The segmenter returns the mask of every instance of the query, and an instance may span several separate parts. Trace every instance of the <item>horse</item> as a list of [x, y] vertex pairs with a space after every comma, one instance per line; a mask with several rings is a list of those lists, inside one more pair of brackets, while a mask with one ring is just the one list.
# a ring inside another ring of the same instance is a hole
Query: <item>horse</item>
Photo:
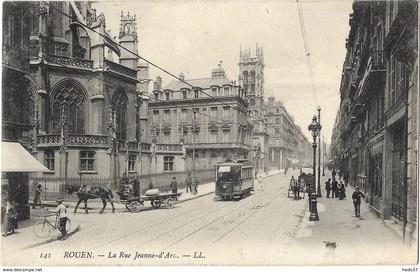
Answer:
[[82, 184], [83, 185], [72, 184], [66, 183], [65, 186], [67, 194], [73, 194], [75, 191], [79, 199], [74, 209], [74, 213], [77, 213], [77, 209], [81, 202], [84, 201], [85, 211], [86, 215], [88, 213], [87, 206], [87, 200], [92, 199], [101, 198], [103, 205], [103, 207], [99, 213], [102, 214], [107, 204], [107, 200], [111, 204], [112, 208], [112, 214], [116, 211], [112, 200], [113, 196], [112, 192], [110, 189], [100, 186], [94, 186]]

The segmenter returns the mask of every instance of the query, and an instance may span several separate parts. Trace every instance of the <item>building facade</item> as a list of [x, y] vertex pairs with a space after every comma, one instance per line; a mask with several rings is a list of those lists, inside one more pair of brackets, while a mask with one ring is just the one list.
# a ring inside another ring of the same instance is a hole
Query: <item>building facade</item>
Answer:
[[240, 50], [239, 67], [239, 85], [243, 88], [249, 102], [250, 120], [253, 126], [252, 143], [254, 151], [253, 154], [254, 167], [260, 171], [265, 171], [266, 173], [269, 169], [269, 137], [267, 123], [264, 119], [265, 112], [264, 107], [264, 57], [263, 48], [258, 46], [257, 43], [255, 54], [251, 54], [251, 49]]
[[[69, 180], [87, 178], [105, 178], [114, 183], [124, 173], [139, 175], [142, 157], [150, 156], [150, 143], [146, 142], [145, 128], [147, 121], [147, 96], [142, 95], [147, 89], [149, 82], [147, 65], [138, 61], [137, 53], [138, 41], [135, 15], [121, 13], [120, 28], [118, 40], [112, 38], [106, 28], [106, 20], [102, 13], [98, 15], [90, 2], [56, 2], [28, 2], [24, 13], [28, 21], [23, 31], [28, 31], [28, 35], [19, 34], [22, 39], [19, 54], [28, 53], [24, 64], [27, 68], [24, 77], [27, 81], [24, 94], [21, 101], [25, 101], [25, 107], [15, 107], [23, 112], [21, 116], [27, 119], [27, 124], [22, 132], [22, 141], [34, 155], [53, 172], [32, 175], [33, 179], [40, 178], [52, 180], [50, 190], [59, 190], [58, 185], [53, 184], [58, 180]], [[8, 30], [4, 32], [5, 44], [15, 43], [16, 25], [12, 19], [8, 19], [7, 24]], [[12, 51], [2, 55], [12, 61], [16, 54]], [[117, 62], [113, 61], [113, 55], [118, 57]], [[118, 43], [127, 50], [119, 49]]]
[[[148, 103], [150, 124], [149, 137], [154, 138], [157, 143], [162, 143], [182, 145], [182, 152], [177, 156], [158, 156], [158, 165], [155, 171], [187, 171], [209, 169], [213, 169], [217, 163], [230, 159], [249, 159], [252, 126], [247, 120], [247, 112], [248, 104], [244, 90], [228, 79], [220, 63], [217, 68], [212, 70], [211, 77], [198, 79], [187, 79], [181, 74], [182, 81], [174, 81], [163, 87], [160, 78], [156, 80], [153, 92], [155, 98]], [[169, 167], [167, 162], [173, 162]]]
[[[31, 138], [34, 122], [33, 115], [34, 95], [31, 91], [29, 72], [29, 63], [27, 60], [29, 57], [29, 36], [30, 14], [28, 11], [30, 7], [30, 2], [5, 2], [3, 5], [3, 14], [2, 21], [3, 25], [2, 48], [2, 141], [8, 141], [19, 142], [28, 147], [31, 143]], [[27, 173], [11, 172], [2, 172], [1, 175], [2, 208], [5, 207], [5, 200], [10, 200], [15, 204], [18, 213], [19, 219], [25, 219], [29, 218], [29, 208], [28, 204], [29, 190], [29, 178]]]
[[369, 195], [368, 200], [372, 208], [378, 212], [383, 219], [391, 219], [398, 223], [403, 237], [417, 238], [417, 218], [418, 128], [418, 64], [417, 23], [418, 2], [414, 1], [356, 1], [353, 5], [353, 12], [350, 16], [350, 33], [346, 44], [347, 50], [340, 90], [341, 96], [340, 109], [337, 115], [332, 138], [334, 145], [331, 156], [335, 159], [334, 163], [338, 168], [349, 172], [351, 183], [358, 185]]
[[268, 124], [269, 144], [269, 153], [270, 169], [284, 169], [294, 167], [299, 167], [300, 165], [307, 164], [311, 161], [311, 151], [309, 142], [303, 134], [299, 126], [296, 125], [291, 115], [289, 114], [281, 101], [275, 101], [275, 97], [269, 97], [267, 102], [264, 103], [265, 113], [265, 119], [269, 125]]

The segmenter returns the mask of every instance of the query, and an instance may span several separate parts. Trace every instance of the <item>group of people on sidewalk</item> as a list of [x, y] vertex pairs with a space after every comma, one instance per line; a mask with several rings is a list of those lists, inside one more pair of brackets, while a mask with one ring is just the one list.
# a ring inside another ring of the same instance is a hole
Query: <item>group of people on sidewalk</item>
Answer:
[[342, 200], [346, 198], [346, 187], [342, 180], [341, 179], [338, 183], [334, 178], [332, 182], [331, 183], [331, 178], [327, 178], [329, 179], [325, 182], [325, 189], [327, 193], [327, 198], [330, 198], [330, 192], [332, 198], [337, 198], [340, 200]]
[[[349, 177], [347, 172], [339, 173], [339, 179], [337, 183], [336, 176], [336, 171], [337, 170], [333, 169], [332, 174], [332, 183], [330, 177], [325, 183], [325, 189], [327, 193], [327, 198], [329, 198], [332, 191], [332, 198], [337, 198], [340, 200], [346, 199], [346, 188], [349, 182]], [[360, 190], [359, 186], [355, 186], [355, 191], [353, 192], [352, 197], [355, 213], [355, 217], [360, 218], [360, 214], [361, 198], [365, 198], [365, 196]]]
[[[188, 173], [188, 174], [185, 181], [186, 187], [186, 193], [190, 192], [192, 195], [196, 195], [198, 192], [198, 188], [199, 182], [197, 177], [194, 177], [194, 181], [193, 178], [192, 180], [191, 173]], [[176, 182], [176, 177], [173, 177], [171, 182], [170, 185], [171, 190], [173, 194], [177, 193], [178, 187], [177, 180]]]

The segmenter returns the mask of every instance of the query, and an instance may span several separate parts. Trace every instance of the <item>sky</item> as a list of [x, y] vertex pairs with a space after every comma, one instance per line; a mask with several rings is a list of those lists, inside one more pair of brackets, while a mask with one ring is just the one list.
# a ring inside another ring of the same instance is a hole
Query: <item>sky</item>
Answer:
[[[102, 11], [106, 17], [106, 28], [111, 30], [111, 36], [118, 36], [121, 11], [136, 14], [139, 43], [139, 55], [177, 75], [182, 71], [187, 79], [210, 77], [211, 71], [221, 61], [229, 79], [238, 81], [238, 68], [240, 46], [251, 49], [251, 53], [255, 53], [256, 43], [264, 48], [265, 96], [273, 95], [282, 101], [289, 112], [305, 134], [310, 140], [310, 134], [307, 129], [313, 115], [317, 113], [317, 106], [321, 107], [322, 134], [326, 142], [330, 142], [331, 135], [339, 103], [339, 90], [342, 68], [345, 56], [345, 42], [349, 29], [349, 15], [352, 11], [352, 0], [299, 0], [302, 9], [309, 50], [312, 64], [314, 92], [312, 91], [301, 31], [296, 1], [287, 0], [283, 1], [198, 0], [171, 1], [166, 0], [144, 1], [96, 1], [93, 6], [97, 11], [97, 16]], [[164, 86], [174, 79], [163, 72], [151, 67], [149, 77], [153, 80], [158, 76], [162, 76]]]

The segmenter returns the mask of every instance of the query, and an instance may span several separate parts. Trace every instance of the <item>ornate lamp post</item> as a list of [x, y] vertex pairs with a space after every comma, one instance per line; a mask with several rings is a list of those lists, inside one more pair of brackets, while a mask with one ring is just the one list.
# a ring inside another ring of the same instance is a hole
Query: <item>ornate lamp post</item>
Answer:
[[[315, 188], [316, 186], [315, 182], [316, 166], [316, 152], [317, 144], [316, 139], [319, 134], [320, 129], [321, 127], [319, 123], [317, 122], [317, 118], [314, 114], [314, 116], [311, 123], [308, 127], [308, 130], [311, 131], [313, 138], [313, 145], [312, 143], [313, 149], [313, 179], [309, 197], [310, 216], [309, 219], [311, 221], [318, 221], [319, 217], [317, 211], [317, 196]], [[318, 190], [320, 189], [319, 182], [318, 184]]]
[[321, 137], [320, 132], [322, 127], [320, 124], [320, 114], [321, 108], [319, 105], [317, 109], [318, 111], [318, 122], [319, 126], [318, 135], [318, 163], [317, 182], [317, 197], [322, 197], [320, 182], [320, 176], [321, 154]]

